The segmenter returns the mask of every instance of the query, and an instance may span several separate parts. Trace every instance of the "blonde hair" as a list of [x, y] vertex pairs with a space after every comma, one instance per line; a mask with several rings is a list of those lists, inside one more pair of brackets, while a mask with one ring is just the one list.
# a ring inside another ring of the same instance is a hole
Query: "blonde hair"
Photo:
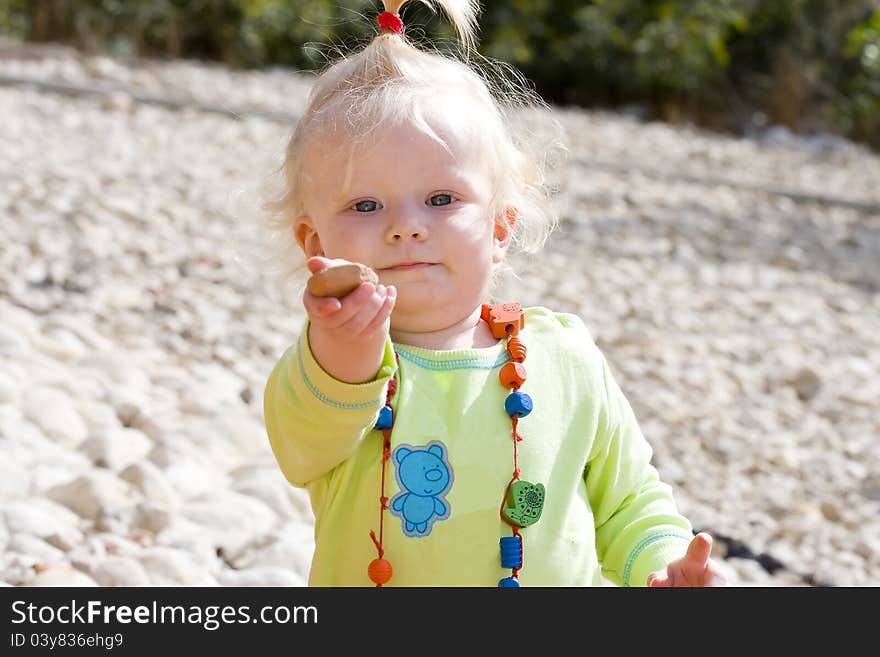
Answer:
[[[523, 77], [512, 67], [477, 54], [475, 43], [476, 19], [479, 8], [479, 0], [417, 0], [428, 6], [440, 6], [458, 33], [461, 49], [454, 55], [445, 55], [434, 49], [416, 47], [401, 34], [382, 31], [366, 47], [329, 65], [314, 81], [306, 109], [288, 141], [283, 163], [273, 174], [275, 186], [270, 183], [262, 204], [275, 276], [283, 289], [292, 282], [301, 283], [307, 271], [292, 228], [304, 213], [302, 189], [302, 167], [307, 146], [315, 136], [342, 129], [350, 140], [349, 163], [373, 129], [408, 121], [448, 150], [448, 145], [435, 132], [424, 115], [437, 101], [438, 85], [464, 93], [483, 122], [463, 129], [476, 130], [475, 137], [490, 141], [489, 155], [495, 184], [490, 216], [505, 221], [508, 208], [516, 208], [516, 218], [511, 237], [511, 249], [530, 253], [540, 249], [558, 222], [546, 176], [564, 152], [559, 123], [550, 116], [548, 105], [532, 90]], [[409, 0], [382, 0], [386, 11], [397, 13]]]

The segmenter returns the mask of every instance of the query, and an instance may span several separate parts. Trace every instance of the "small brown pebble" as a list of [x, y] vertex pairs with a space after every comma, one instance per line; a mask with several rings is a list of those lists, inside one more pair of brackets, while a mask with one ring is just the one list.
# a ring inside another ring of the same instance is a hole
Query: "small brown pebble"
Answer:
[[378, 284], [379, 279], [375, 272], [370, 268], [360, 264], [354, 263], [329, 267], [313, 274], [307, 284], [309, 292], [318, 297], [334, 297], [341, 298], [355, 289], [363, 282]]

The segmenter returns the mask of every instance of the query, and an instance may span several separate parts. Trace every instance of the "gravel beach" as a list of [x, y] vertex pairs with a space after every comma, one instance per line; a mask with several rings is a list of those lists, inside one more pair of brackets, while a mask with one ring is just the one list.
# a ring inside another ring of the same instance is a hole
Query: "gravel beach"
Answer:
[[[295, 340], [305, 318], [298, 298], [269, 294], [268, 274], [246, 256], [258, 243], [248, 232], [254, 189], [278, 161], [294, 121], [305, 105], [309, 77], [281, 70], [242, 73], [194, 62], [116, 61], [59, 47], [35, 47], [0, 43], [0, 355], [0, 583], [12, 586], [76, 585], [305, 586], [313, 545], [313, 524], [307, 494], [285, 482], [270, 451], [262, 417], [262, 386], [280, 354]], [[496, 297], [580, 314], [604, 353], [655, 451], [655, 464], [696, 529], [709, 531], [732, 583], [741, 586], [879, 586], [880, 577], [880, 155], [840, 139], [797, 137], [776, 128], [746, 139], [573, 108], [553, 109], [567, 134], [570, 156], [558, 176], [561, 226], [536, 256], [517, 256]]]

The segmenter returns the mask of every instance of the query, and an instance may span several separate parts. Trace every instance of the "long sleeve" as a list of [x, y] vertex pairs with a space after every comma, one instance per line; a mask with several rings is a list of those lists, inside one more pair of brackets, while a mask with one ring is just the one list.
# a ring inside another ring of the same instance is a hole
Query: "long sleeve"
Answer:
[[384, 403], [387, 385], [396, 368], [394, 354], [390, 339], [386, 341], [384, 358], [375, 380], [361, 384], [348, 384], [335, 379], [323, 370], [313, 356], [308, 343], [308, 322], [306, 322], [298, 341], [285, 352], [270, 374], [264, 393], [264, 415], [270, 445], [282, 471], [291, 484], [301, 487], [324, 475], [349, 457], [363, 438], [372, 428]]
[[595, 520], [597, 553], [605, 576], [618, 585], [629, 586], [645, 586], [648, 574], [683, 555], [693, 535], [690, 523], [678, 512], [670, 486], [660, 481], [656, 469], [650, 464], [652, 449], [642, 434], [630, 405], [615, 381], [604, 356], [596, 349], [597, 357], [601, 359], [602, 381], [598, 382], [601, 399], [597, 430], [585, 470], [585, 484]]
[[[296, 486], [307, 487], [315, 516], [315, 551], [308, 583], [314, 586], [371, 586], [366, 567], [377, 553], [369, 531], [384, 529], [383, 546], [394, 562], [393, 586], [494, 586], [510, 573], [499, 560], [499, 538], [511, 531], [499, 514], [499, 503], [513, 467], [521, 467], [523, 480], [544, 483], [547, 494], [540, 522], [524, 531], [524, 567], [518, 575], [523, 586], [601, 586], [602, 575], [619, 585], [645, 586], [648, 573], [683, 555], [693, 534], [688, 521], [679, 514], [669, 486], [661, 482], [650, 462], [652, 453], [603, 356], [580, 317], [539, 307], [529, 308], [522, 338], [529, 349], [525, 392], [533, 398], [535, 410], [517, 425], [524, 439], [513, 453], [510, 418], [502, 411], [507, 392], [499, 383], [499, 371], [509, 360], [504, 340], [485, 348], [435, 350], [388, 342], [384, 360], [375, 380], [354, 386], [334, 379], [321, 369], [308, 348], [308, 327], [275, 366], [265, 389], [265, 419], [272, 448], [284, 475]], [[382, 465], [382, 433], [373, 430], [392, 373], [397, 375], [391, 451], [440, 449], [450, 483], [421, 534], [408, 530], [406, 516], [394, 513], [390, 501], [410, 490], [397, 457]], [[383, 489], [390, 503], [383, 516], [380, 501]]]

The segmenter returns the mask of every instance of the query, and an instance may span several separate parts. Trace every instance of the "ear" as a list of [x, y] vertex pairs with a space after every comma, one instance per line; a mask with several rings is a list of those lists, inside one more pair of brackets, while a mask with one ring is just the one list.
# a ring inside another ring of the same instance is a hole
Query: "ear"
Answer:
[[517, 212], [516, 208], [507, 208], [503, 218], [499, 217], [494, 223], [493, 244], [493, 263], [500, 263], [505, 257], [506, 251], [510, 244], [512, 236], [512, 231], [517, 219]]
[[404, 447], [399, 447], [395, 452], [395, 457], [398, 463], [403, 462], [401, 461], [413, 451], [409, 449]]
[[317, 230], [312, 219], [307, 216], [302, 216], [295, 221], [292, 229], [294, 233], [295, 239], [307, 258], [325, 255]]
[[432, 444], [427, 451], [432, 454], [438, 458], [442, 460], [444, 455], [443, 454], [443, 447], [438, 444]]

